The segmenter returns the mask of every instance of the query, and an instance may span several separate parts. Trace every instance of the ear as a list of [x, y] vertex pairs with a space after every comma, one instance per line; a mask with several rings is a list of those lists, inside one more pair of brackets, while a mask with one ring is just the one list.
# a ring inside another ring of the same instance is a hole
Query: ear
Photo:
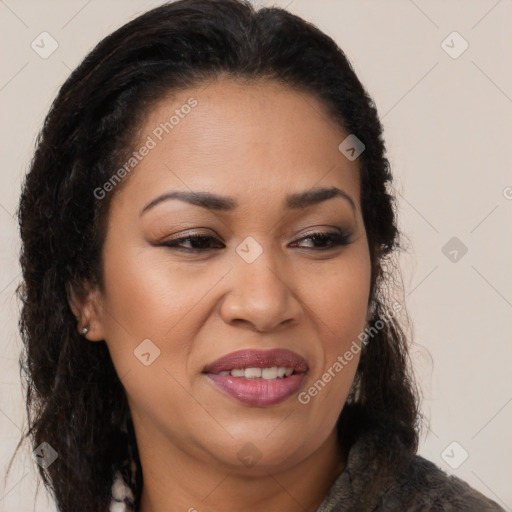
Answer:
[[[68, 302], [73, 313], [77, 319], [77, 329], [80, 334], [91, 341], [102, 341], [105, 337], [102, 323], [101, 306], [101, 296], [99, 290], [88, 283], [80, 286], [74, 285], [68, 282], [66, 288]], [[86, 334], [81, 333], [82, 328], [87, 326], [88, 330]]]

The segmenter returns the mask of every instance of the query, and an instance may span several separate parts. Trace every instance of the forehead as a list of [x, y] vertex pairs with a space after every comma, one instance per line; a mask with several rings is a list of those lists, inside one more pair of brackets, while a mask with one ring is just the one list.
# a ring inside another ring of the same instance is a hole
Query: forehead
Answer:
[[267, 80], [249, 83], [242, 83], [233, 79], [223, 79], [208, 84], [180, 91], [161, 101], [149, 112], [140, 128], [135, 150], [145, 145], [152, 147], [137, 165], [123, 195], [138, 203], [168, 190], [207, 191], [237, 197], [239, 204], [259, 200], [262, 207], [275, 201], [282, 203], [284, 195], [317, 187], [339, 187], [352, 196], [359, 207], [359, 170], [357, 161], [350, 161], [339, 151], [338, 146], [347, 135], [329, 115], [323, 103], [311, 94], [297, 91], [285, 85]]

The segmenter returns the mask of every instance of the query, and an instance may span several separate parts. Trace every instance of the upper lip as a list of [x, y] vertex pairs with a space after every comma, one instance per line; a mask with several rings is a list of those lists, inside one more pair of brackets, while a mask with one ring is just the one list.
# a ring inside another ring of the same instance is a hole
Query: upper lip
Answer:
[[299, 355], [291, 351], [284, 349], [256, 350], [241, 350], [230, 353], [218, 359], [204, 368], [203, 373], [218, 373], [224, 371], [230, 371], [234, 369], [253, 368], [284, 367], [291, 368], [297, 373], [308, 371], [308, 365], [305, 359]]

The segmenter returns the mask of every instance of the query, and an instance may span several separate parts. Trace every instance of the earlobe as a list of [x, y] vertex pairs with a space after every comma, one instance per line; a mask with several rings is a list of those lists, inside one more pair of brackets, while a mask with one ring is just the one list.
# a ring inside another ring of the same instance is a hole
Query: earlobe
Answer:
[[67, 282], [66, 287], [68, 302], [73, 313], [77, 320], [77, 331], [84, 337], [90, 341], [102, 341], [104, 336], [100, 312], [99, 295], [98, 290], [87, 285], [78, 291], [76, 287]]

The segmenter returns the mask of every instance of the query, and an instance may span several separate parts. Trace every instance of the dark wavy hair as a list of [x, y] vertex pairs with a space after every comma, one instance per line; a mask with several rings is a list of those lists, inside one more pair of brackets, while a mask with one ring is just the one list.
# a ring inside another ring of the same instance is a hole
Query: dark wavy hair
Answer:
[[126, 393], [115, 369], [105, 342], [93, 343], [82, 338], [68, 300], [69, 286], [82, 291], [86, 282], [102, 287], [102, 250], [110, 203], [129, 176], [101, 201], [92, 192], [106, 182], [133, 150], [143, 118], [158, 101], [177, 91], [227, 77], [250, 83], [260, 79], [270, 79], [319, 99], [332, 117], [347, 134], [355, 134], [367, 147], [358, 159], [361, 187], [361, 204], [371, 259], [370, 328], [381, 322], [368, 344], [363, 345], [356, 376], [338, 421], [340, 442], [351, 443], [361, 430], [377, 424], [411, 454], [417, 452], [419, 433], [419, 395], [411, 369], [405, 323], [396, 316], [385, 321], [379, 320], [389, 312], [398, 270], [395, 260], [397, 249], [401, 248], [391, 176], [376, 107], [342, 51], [333, 40], [310, 23], [280, 8], [254, 8], [247, 0], [182, 0], [161, 5], [135, 18], [102, 40], [65, 81], [50, 109], [36, 143], [36, 149], [24, 182], [17, 212], [22, 244], [20, 256], [23, 280], [17, 290], [21, 304], [20, 329], [23, 345], [20, 365], [26, 396], [28, 424], [16, 449], [29, 437], [33, 449], [46, 440], [58, 453], [58, 459], [47, 468], [38, 467], [43, 481], [62, 512], [107, 511], [113, 474], [133, 448], [139, 476], [133, 493], [139, 501], [143, 480]]

